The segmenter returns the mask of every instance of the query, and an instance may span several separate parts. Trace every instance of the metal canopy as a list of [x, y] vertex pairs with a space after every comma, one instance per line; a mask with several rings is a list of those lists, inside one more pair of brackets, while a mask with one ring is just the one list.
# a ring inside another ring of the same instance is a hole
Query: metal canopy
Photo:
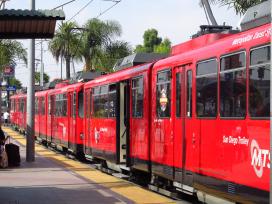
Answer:
[[48, 38], [53, 38], [55, 30], [56, 22], [58, 20], [65, 20], [65, 13], [61, 10], [34, 10], [36, 11], [28, 10], [10, 10], [4, 9], [6, 10], [0, 10], [0, 39], [29, 39], [29, 38], [33, 39], [37, 38], [41, 39]]
[[242, 31], [248, 30], [268, 23], [271, 23], [271, 1], [265, 1], [252, 7], [248, 9], [243, 17], [241, 22], [240, 24]]

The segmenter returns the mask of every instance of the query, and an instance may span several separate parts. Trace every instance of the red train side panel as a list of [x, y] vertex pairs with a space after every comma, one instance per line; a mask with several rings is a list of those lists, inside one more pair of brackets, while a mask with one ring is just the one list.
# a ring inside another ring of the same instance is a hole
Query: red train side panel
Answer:
[[[269, 186], [270, 155], [269, 150], [269, 130], [270, 124], [268, 119], [269, 105], [265, 97], [269, 94], [270, 66], [270, 44], [271, 29], [269, 24], [251, 30], [226, 37], [205, 47], [182, 53], [158, 62], [154, 66], [152, 74], [152, 106], [151, 156], [152, 172], [156, 175], [172, 180], [183, 185], [192, 186], [204, 191], [208, 188], [218, 191], [224, 192], [223, 196], [233, 200], [232, 194], [241, 195], [245, 202], [251, 200], [266, 202], [268, 198]], [[257, 102], [265, 105], [259, 110], [255, 110], [256, 103], [253, 97], [258, 97], [262, 100]], [[255, 91], [252, 86], [267, 93], [263, 99], [263, 93]], [[236, 92], [229, 88], [224, 89], [219, 87], [229, 87], [232, 82]], [[260, 78], [264, 78], [261, 86], [257, 84]], [[262, 114], [267, 114], [266, 118], [257, 117]], [[191, 76], [191, 82], [189, 82], [189, 72]]]

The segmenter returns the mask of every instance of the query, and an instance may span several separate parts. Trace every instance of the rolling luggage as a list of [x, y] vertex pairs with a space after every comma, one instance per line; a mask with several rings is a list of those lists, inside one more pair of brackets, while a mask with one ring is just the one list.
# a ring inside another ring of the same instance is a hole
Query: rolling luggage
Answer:
[[7, 168], [8, 166], [8, 161], [7, 154], [4, 148], [5, 147], [1, 147], [0, 145], [0, 168]]
[[19, 146], [15, 144], [11, 143], [5, 145], [5, 149], [7, 154], [8, 160], [8, 166], [19, 166], [20, 164], [21, 159], [20, 158], [20, 153]]

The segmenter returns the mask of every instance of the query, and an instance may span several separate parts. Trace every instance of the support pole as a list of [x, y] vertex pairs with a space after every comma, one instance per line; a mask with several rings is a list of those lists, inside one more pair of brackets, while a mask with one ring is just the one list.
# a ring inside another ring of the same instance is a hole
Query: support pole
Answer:
[[61, 81], [63, 78], [62, 74], [63, 66], [63, 59], [61, 55]]
[[[7, 90], [7, 110], [10, 111], [10, 92], [11, 91]], [[10, 87], [10, 76], [8, 76], [7, 79], [7, 87]]]
[[[28, 58], [28, 62], [29, 80], [27, 90], [27, 118], [26, 145], [26, 161], [29, 162], [34, 162], [35, 160], [35, 152], [34, 131], [35, 126], [34, 121], [34, 113], [35, 93], [35, 81], [34, 77], [35, 67], [35, 41], [36, 40], [32, 39], [30, 40]], [[30, 0], [31, 10], [35, 10], [35, 0]]]
[[43, 42], [41, 39], [41, 63], [40, 78], [40, 86], [43, 87], [44, 85], [44, 70], [43, 55]]

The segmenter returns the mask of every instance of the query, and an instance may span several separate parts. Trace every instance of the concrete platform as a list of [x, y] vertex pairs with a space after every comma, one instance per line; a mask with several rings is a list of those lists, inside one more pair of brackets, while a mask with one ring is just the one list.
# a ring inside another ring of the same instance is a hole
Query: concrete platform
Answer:
[[65, 168], [56, 162], [51, 160], [48, 158], [37, 155], [35, 163], [29, 163], [25, 162], [25, 148], [21, 146], [21, 152], [22, 162], [21, 166], [16, 168], [0, 169], [0, 204], [71, 204], [110, 203], [114, 204], [121, 203], [133, 203], [133, 202], [111, 191], [104, 187], [86, 179]]
[[21, 135], [7, 127], [3, 127], [4, 131], [13, 138], [13, 142], [21, 146], [20, 151], [22, 163], [20, 167], [3, 169], [0, 169], [0, 204], [77, 204], [93, 204], [91, 203], [100, 204], [107, 203], [111, 204], [132, 203], [163, 203], [167, 204], [172, 203], [176, 203], [175, 201], [142, 188], [132, 183], [103, 173], [86, 164], [81, 163], [67, 158], [61, 154], [56, 153], [40, 145], [35, 144], [36, 157], [36, 161], [32, 163], [25, 162], [25, 138]]

